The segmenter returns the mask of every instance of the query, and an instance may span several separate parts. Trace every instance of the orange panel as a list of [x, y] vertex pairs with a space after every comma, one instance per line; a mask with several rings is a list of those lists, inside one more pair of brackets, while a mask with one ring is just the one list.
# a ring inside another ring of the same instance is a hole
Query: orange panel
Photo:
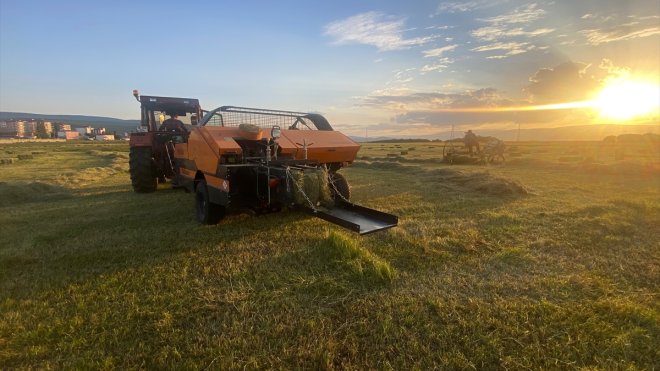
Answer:
[[224, 191], [227, 192], [229, 191], [229, 182], [226, 180], [218, 177], [212, 176], [207, 174], [206, 176], [205, 174], [205, 179], [207, 183], [207, 185]]
[[188, 157], [188, 144], [186, 143], [179, 143], [175, 144], [175, 150], [174, 157], [176, 158], [180, 158], [187, 159]]
[[302, 147], [303, 141], [306, 141], [308, 148], [308, 159], [315, 160], [323, 163], [336, 162], [353, 162], [361, 146], [342, 133], [335, 131], [320, 131], [298, 130], [282, 130], [282, 137], [278, 142], [282, 148], [282, 153], [292, 153], [298, 159], [302, 159], [304, 156]]
[[219, 159], [219, 155], [217, 145], [213, 140], [207, 140], [210, 136], [203, 127], [197, 127], [192, 129], [188, 139], [189, 159], [194, 161], [198, 169], [206, 173], [214, 173], [216, 172]]

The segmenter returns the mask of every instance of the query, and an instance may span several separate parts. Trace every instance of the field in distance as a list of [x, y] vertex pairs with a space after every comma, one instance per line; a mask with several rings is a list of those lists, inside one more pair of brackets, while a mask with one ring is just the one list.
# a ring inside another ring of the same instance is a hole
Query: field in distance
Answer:
[[193, 196], [164, 184], [153, 194], [133, 194], [128, 175], [128, 144], [124, 142], [0, 143], [0, 368], [173, 368], [182, 369], [305, 368], [398, 369], [423, 368], [551, 368], [650, 369], [658, 366], [660, 337], [660, 149], [656, 141], [632, 143], [578, 142], [509, 142], [505, 162], [492, 165], [449, 165], [441, 162], [445, 143], [372, 143], [363, 145], [356, 163], [343, 171], [351, 184], [355, 202], [400, 216], [399, 227], [363, 238], [310, 216], [290, 211], [260, 216], [235, 212], [217, 226], [200, 226], [194, 219]]

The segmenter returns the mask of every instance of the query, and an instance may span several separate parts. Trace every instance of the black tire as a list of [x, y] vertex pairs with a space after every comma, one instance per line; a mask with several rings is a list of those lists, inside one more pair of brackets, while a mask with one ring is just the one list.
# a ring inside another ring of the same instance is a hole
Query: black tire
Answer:
[[150, 147], [130, 147], [129, 157], [130, 177], [134, 191], [138, 193], [148, 193], [153, 192], [157, 189], [158, 179], [153, 159], [152, 151]]
[[225, 216], [225, 207], [210, 202], [208, 190], [206, 182], [203, 180], [198, 182], [195, 191], [195, 198], [196, 216], [198, 221], [203, 224], [212, 225], [216, 224]]
[[[330, 178], [329, 181], [331, 182], [330, 187], [331, 192], [334, 199], [350, 200], [350, 187], [345, 177], [341, 174], [335, 172], [330, 174]], [[337, 197], [337, 192], [342, 196], [343, 197]]]

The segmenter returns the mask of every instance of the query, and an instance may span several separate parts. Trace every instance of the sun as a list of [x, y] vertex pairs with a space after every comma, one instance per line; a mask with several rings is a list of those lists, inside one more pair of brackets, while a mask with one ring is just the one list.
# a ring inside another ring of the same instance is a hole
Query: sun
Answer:
[[600, 112], [601, 116], [614, 120], [629, 120], [637, 117], [658, 114], [660, 103], [660, 87], [650, 82], [642, 80], [622, 79], [612, 79], [607, 81], [605, 85], [593, 101], [595, 108]]

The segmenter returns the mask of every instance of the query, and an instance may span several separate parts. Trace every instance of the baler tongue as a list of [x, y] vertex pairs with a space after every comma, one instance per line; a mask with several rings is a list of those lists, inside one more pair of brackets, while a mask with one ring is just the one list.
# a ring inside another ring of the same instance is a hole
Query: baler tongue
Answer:
[[319, 208], [315, 211], [309, 210], [310, 213], [315, 216], [363, 235], [391, 228], [397, 226], [398, 220], [397, 216], [344, 201], [338, 201], [333, 208]]

